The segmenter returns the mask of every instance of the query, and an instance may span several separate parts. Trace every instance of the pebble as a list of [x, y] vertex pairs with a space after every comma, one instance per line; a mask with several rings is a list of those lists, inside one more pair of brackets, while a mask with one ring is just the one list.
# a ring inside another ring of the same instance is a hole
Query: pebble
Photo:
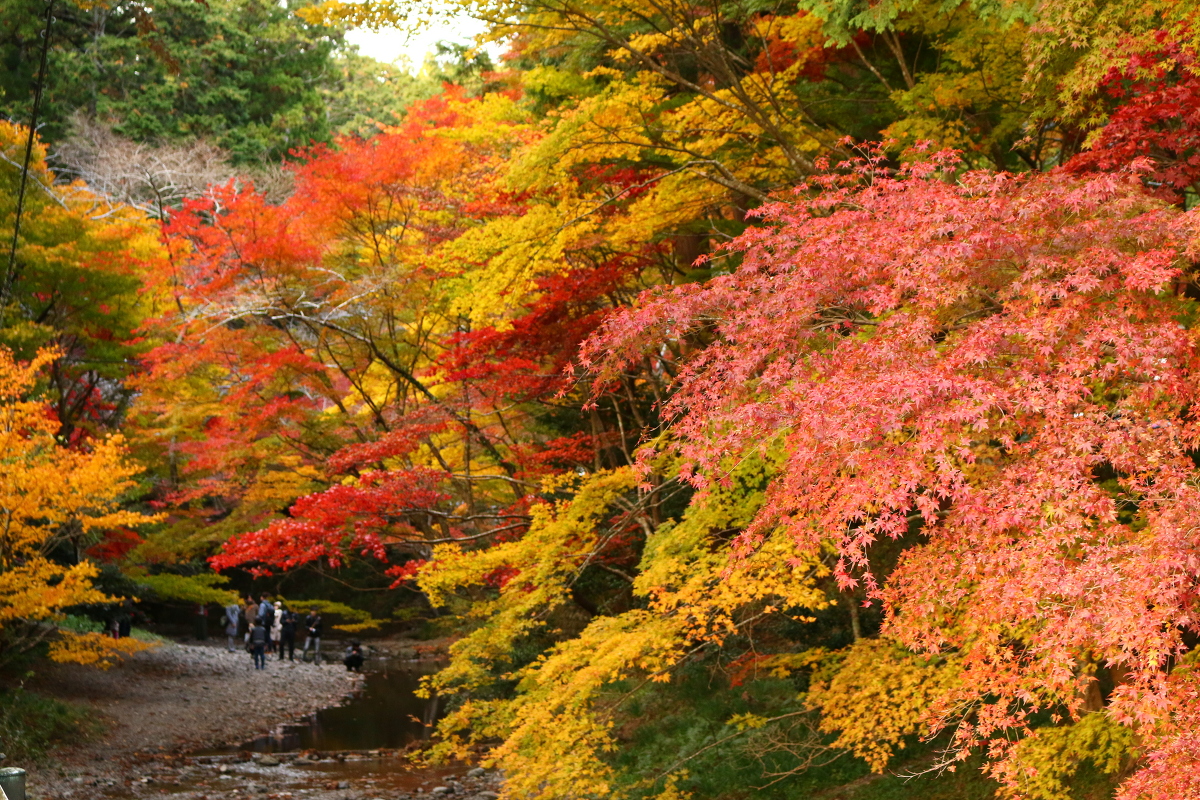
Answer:
[[467, 772], [466, 775], [469, 778], [478, 778], [482, 777], [486, 775], [486, 770], [480, 767], [476, 767]]
[[259, 765], [271, 767], [280, 765], [281, 763], [279, 759], [272, 755], [265, 755], [258, 761]]
[[432, 794], [438, 794], [442, 795], [451, 794], [455, 791], [451, 787], [445, 786], [436, 786], [431, 791]]
[[495, 792], [489, 791], [485, 791], [475, 794], [476, 800], [498, 800], [499, 794]]

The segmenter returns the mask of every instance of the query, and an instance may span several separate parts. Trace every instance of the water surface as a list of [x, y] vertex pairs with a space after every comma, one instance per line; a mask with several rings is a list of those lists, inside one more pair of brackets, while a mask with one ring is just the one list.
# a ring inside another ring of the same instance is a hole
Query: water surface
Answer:
[[[196, 755], [228, 753], [247, 750], [268, 753], [308, 750], [332, 751], [386, 749], [397, 749], [429, 737], [439, 711], [437, 698], [425, 699], [415, 695], [421, 676], [435, 672], [443, 666], [441, 662], [370, 659], [367, 664], [363, 688], [341, 706], [321, 710], [299, 722], [278, 725], [272, 733], [233, 747], [205, 751]], [[344, 667], [329, 665], [322, 669], [340, 669]]]

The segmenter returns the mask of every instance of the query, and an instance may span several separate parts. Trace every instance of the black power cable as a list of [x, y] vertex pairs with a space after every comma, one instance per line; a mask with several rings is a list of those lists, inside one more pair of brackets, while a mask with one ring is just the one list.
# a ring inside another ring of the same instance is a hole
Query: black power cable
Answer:
[[48, 0], [46, 9], [45, 24], [42, 33], [42, 48], [34, 98], [18, 192], [13, 235], [4, 283], [0, 295], [0, 322], [10, 300], [19, 271], [16, 266], [16, 255], [29, 169], [40, 107], [45, 83], [50, 35], [55, 0]]

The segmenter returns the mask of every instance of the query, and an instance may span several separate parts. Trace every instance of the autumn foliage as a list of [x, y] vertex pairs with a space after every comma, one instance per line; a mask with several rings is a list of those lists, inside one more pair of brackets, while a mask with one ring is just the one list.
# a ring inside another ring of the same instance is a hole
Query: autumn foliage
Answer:
[[[782, 441], [789, 455], [762, 511], [734, 544], [735, 563], [753, 554], [768, 531], [785, 529], [799, 553], [830, 539], [838, 551], [837, 574], [843, 587], [862, 582], [887, 611], [885, 632], [921, 652], [954, 652], [962, 661], [962, 683], [935, 703], [943, 725], [953, 725], [959, 754], [986, 741], [1003, 776], [1012, 734], [1045, 710], [1077, 718], [1097, 667], [1121, 674], [1105, 713], [1138, 730], [1150, 764], [1126, 790], [1130, 796], [1178, 796], [1195, 791], [1187, 754], [1196, 752], [1192, 670], [1173, 668], [1196, 631], [1194, 517], [1196, 349], [1186, 324], [1194, 304], [1180, 289], [1197, 241], [1196, 217], [1148, 200], [1129, 173], [1076, 182], [1064, 176], [1027, 177], [966, 173], [947, 183], [936, 172], [956, 166], [933, 158], [892, 179], [863, 161], [859, 186], [827, 185], [815, 200], [764, 207], [765, 226], [736, 243], [745, 256], [738, 272], [705, 285], [654, 295], [614, 321], [584, 351], [603, 379], [645, 346], [704, 324], [716, 340], [685, 365], [668, 408], [687, 477], [702, 489], [722, 480], [724, 459]], [[911, 542], [885, 586], [871, 568], [870, 551], [883, 538]]]
[[[52, 624], [36, 634], [21, 636], [22, 629], [56, 620], [65, 608], [112, 600], [92, 584], [99, 571], [93, 563], [85, 560], [67, 567], [47, 558], [53, 547], [109, 527], [146, 523], [152, 519], [120, 507], [121, 495], [140, 468], [128, 462], [121, 437], [109, 437], [85, 450], [64, 448], [53, 436], [59, 426], [44, 403], [28, 398], [38, 372], [60, 354], [45, 350], [33, 361], [22, 365], [6, 350], [0, 347], [0, 450], [3, 466], [0, 479], [0, 631], [9, 635], [3, 640], [8, 650], [53, 633]], [[51, 644], [51, 658], [86, 663], [108, 663], [114, 653], [141, 650], [143, 643], [126, 640], [120, 642], [95, 635], [64, 634]]]
[[[276, 587], [288, 571], [345, 594], [317, 601], [361, 631], [382, 623], [350, 600], [361, 598], [452, 639], [449, 664], [423, 685], [447, 703], [428, 757], [475, 759], [503, 768], [509, 798], [785, 797], [857, 790], [911, 771], [954, 794], [1068, 800], [1086, 778], [1099, 795], [1144, 800], [1200, 796], [1200, 687], [1196, 675], [1200, 421], [1199, 283], [1200, 75], [1194, 8], [1176, 1], [1085, 3], [804, 2], [786, 7], [537, 0], [521, 4], [470, 2], [508, 52], [501, 67], [414, 104], [377, 134], [293, 151], [284, 196], [237, 178], [167, 212], [157, 240], [128, 208], [79, 224], [95, 234], [72, 263], [65, 212], [43, 203], [44, 243], [31, 242], [7, 338], [25, 349], [5, 359], [12, 470], [10, 543], [0, 577], [0, 619], [51, 620], [65, 608], [98, 599], [88, 553], [148, 591], [200, 604], [225, 598], [222, 580]], [[300, 12], [310, 22], [397, 23], [423, 3], [328, 1]], [[133, 475], [118, 427], [149, 472], [147, 498], [164, 522], [150, 529], [118, 499]], [[74, 277], [127, 302], [93, 307], [67, 288]], [[55, 655], [85, 660], [86, 641], [64, 637]], [[72, 535], [78, 564], [48, 551]], [[27, 397], [38, 380], [55, 412]]]
[[1094, 134], [1095, 140], [1091, 148], [1075, 156], [1068, 164], [1070, 170], [1081, 173], [1118, 170], [1141, 159], [1153, 167], [1144, 171], [1142, 179], [1154, 194], [1171, 202], [1181, 202], [1188, 193], [1196, 195], [1200, 176], [1200, 81], [1194, 54], [1168, 41], [1165, 47], [1133, 56], [1123, 68], [1113, 67], [1102, 83], [1102, 90], [1115, 107], [1106, 125]]
[[[451, 89], [378, 137], [310, 152], [296, 169], [297, 193], [277, 207], [246, 186], [225, 186], [171, 218], [174, 307], [156, 321], [166, 340], [148, 359], [145, 430], [165, 441], [183, 466], [164, 498], [182, 519], [220, 515], [222, 547], [210, 564], [260, 573], [368, 560], [395, 584], [413, 580], [433, 605], [457, 611], [465, 634], [429, 690], [458, 697], [435, 753], [464, 756], [487, 741], [515, 796], [675, 796], [689, 779], [676, 763], [642, 785], [615, 765], [627, 701], [703, 665], [732, 687], [795, 680], [806, 690], [762, 705], [731, 706], [717, 740], [759, 745], [787, 777], [835, 752], [851, 752], [881, 772], [920, 737], [943, 742], [943, 768], [981, 752], [1005, 792], [1058, 798], [1086, 758], [1123, 783], [1123, 797], [1169, 797], [1194, 794], [1194, 682], [1188, 660], [1196, 629], [1195, 478], [1194, 214], [1173, 205], [1193, 190], [1192, 64], [1186, 43], [1129, 48], [1098, 86], [1112, 109], [1081, 154], [1075, 137], [1047, 131], [1025, 162], [1069, 161], [1067, 168], [1014, 173], [977, 168], [1021, 101], [984, 108], [972, 70], [1020, 70], [1009, 49], [1025, 23], [956, 22], [936, 35], [962, 72], [952, 106], [999, 126], [987, 138], [925, 111], [890, 123], [883, 148], [832, 136], [811, 118], [791, 129], [757, 105], [786, 106], [879, 49], [904, 46], [878, 19], [845, 36], [805, 13], [752, 22], [764, 44], [742, 84], [727, 86], [708, 44], [695, 44], [715, 83], [707, 87], [662, 67], [686, 40], [677, 30], [615, 42], [645, 68], [593, 90], [549, 126], [539, 124], [511, 87], [475, 99]], [[948, 96], [950, 77], [876, 73], [880, 82], [907, 81], [901, 108]], [[840, 609], [853, 635], [805, 644], [783, 632]], [[677, 233], [700, 217], [736, 222], [726, 243]], [[566, 77], [538, 73], [526, 92], [560, 91]], [[923, 137], [961, 146], [961, 155], [924, 144], [898, 152]], [[664, 105], [671, 82], [692, 94]], [[581, 24], [570, 8], [537, 11]], [[979, 61], [963, 42], [986, 42]]]

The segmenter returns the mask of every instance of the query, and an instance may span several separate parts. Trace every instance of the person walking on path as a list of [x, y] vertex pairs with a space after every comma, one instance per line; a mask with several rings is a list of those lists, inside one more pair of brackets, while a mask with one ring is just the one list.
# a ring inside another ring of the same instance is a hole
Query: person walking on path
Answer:
[[258, 610], [258, 605], [250, 595], [247, 595], [244, 616], [246, 623], [245, 643], [249, 644], [251, 631], [257, 620]]
[[314, 663], [320, 665], [320, 646], [323, 624], [322, 619], [317, 609], [314, 608], [306, 618], [305, 623], [307, 633], [302, 654], [302, 659], [307, 656], [310, 644], [315, 645], [314, 658]]
[[258, 624], [265, 628], [267, 639], [266, 643], [269, 653], [271, 643], [270, 632], [274, 622], [275, 609], [271, 602], [267, 593], [261, 594], [261, 602], [258, 608]]
[[249, 641], [255, 669], [265, 669], [266, 661], [265, 651], [267, 639], [267, 629], [261, 625], [256, 623], [251, 627]]
[[294, 653], [296, 638], [296, 632], [299, 620], [297, 614], [285, 607], [279, 617], [280, 625], [279, 660], [283, 660], [285, 647], [288, 651], [289, 661], [294, 661]]
[[239, 622], [241, 614], [241, 607], [237, 602], [228, 604], [224, 609], [225, 619], [225, 630], [227, 637], [227, 648], [229, 652], [235, 652], [236, 648], [234, 643], [239, 629]]
[[273, 622], [270, 631], [271, 647], [273, 651], [280, 651], [282, 624], [283, 606], [281, 602], [276, 601], [273, 607]]

